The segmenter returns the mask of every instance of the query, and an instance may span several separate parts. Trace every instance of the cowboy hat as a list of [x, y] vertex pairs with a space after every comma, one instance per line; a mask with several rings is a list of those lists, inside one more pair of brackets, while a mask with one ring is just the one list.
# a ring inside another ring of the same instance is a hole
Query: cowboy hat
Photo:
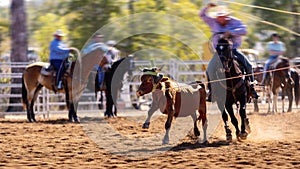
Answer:
[[53, 35], [58, 36], [65, 36], [65, 35], [62, 30], [59, 29], [58, 31], [57, 29]]
[[226, 6], [220, 5], [222, 6], [217, 6], [212, 8], [211, 11], [210, 13], [209, 11], [209, 15], [214, 18], [218, 17], [227, 16], [231, 14], [231, 12]]
[[112, 45], [112, 46], [116, 45], [116, 42], [113, 40], [109, 40], [109, 42], [108, 40], [106, 44], [108, 45]]

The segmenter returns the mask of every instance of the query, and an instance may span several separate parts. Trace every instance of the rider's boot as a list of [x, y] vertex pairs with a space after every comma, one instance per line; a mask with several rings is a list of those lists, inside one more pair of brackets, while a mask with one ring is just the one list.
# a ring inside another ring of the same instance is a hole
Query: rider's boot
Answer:
[[59, 90], [63, 88], [62, 81], [59, 81], [58, 84], [57, 89], [58, 87], [58, 91]]

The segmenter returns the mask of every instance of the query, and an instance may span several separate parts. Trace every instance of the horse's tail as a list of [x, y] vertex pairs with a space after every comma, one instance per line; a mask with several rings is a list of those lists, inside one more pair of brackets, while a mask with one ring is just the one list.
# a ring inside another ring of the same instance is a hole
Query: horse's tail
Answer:
[[299, 76], [297, 72], [298, 71], [291, 71], [292, 76], [294, 81], [294, 91], [296, 106], [298, 106], [300, 98], [300, 94], [299, 91], [300, 93], [299, 86], [300, 86], [299, 81]]
[[22, 75], [22, 95], [23, 109], [27, 108], [26, 107], [27, 104], [28, 106], [27, 92], [27, 91], [24, 80], [24, 75]]

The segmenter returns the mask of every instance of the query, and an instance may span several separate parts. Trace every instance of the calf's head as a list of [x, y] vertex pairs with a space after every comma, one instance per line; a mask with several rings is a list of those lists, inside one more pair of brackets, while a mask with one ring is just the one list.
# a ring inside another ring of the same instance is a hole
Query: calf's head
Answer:
[[158, 74], [159, 70], [157, 68], [153, 68], [151, 69], [144, 69], [143, 71], [143, 75], [141, 77], [141, 83], [137, 91], [136, 90], [136, 95], [139, 97], [154, 91], [159, 85], [159, 84], [163, 78], [163, 75], [159, 73]]

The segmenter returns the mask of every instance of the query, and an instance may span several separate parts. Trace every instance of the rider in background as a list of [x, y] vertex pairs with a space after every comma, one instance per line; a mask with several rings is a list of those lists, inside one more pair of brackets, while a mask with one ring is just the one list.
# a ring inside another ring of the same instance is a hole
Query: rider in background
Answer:
[[263, 77], [261, 84], [264, 85], [266, 85], [267, 71], [269, 68], [270, 64], [278, 58], [278, 56], [282, 55], [286, 50], [285, 44], [279, 40], [280, 38], [280, 37], [277, 33], [274, 33], [271, 35], [272, 39], [273, 40], [267, 43], [267, 48], [269, 55], [270, 55], [268, 60], [265, 63]]
[[62, 39], [65, 35], [62, 30], [58, 30], [53, 34], [54, 38], [51, 42], [49, 47], [50, 53], [50, 64], [54, 66], [55, 70], [57, 71], [56, 80], [56, 84], [58, 84], [57, 88], [60, 89], [62, 89], [62, 83], [61, 78], [64, 72], [65, 72], [65, 68], [63, 65], [63, 61], [68, 57], [69, 57], [70, 52], [74, 50], [71, 49], [66, 47], [66, 46], [62, 41]]
[[113, 40], [108, 40], [106, 44], [108, 45], [108, 49], [106, 53], [105, 52], [105, 56], [106, 58], [108, 63], [104, 66], [106, 66], [110, 67], [112, 63], [120, 59], [120, 51], [115, 47], [114, 47], [116, 44], [117, 43]]
[[[199, 15], [203, 20], [210, 28], [213, 34], [213, 38], [212, 40], [214, 48], [216, 48], [217, 42], [220, 36], [216, 36], [221, 34], [225, 37], [231, 37], [233, 42], [232, 51], [234, 55], [238, 62], [242, 64], [246, 70], [249, 80], [251, 83], [250, 88], [251, 86], [251, 98], [257, 98], [259, 97], [254, 88], [253, 80], [254, 81], [252, 66], [250, 62], [246, 56], [238, 50], [242, 42], [242, 36], [247, 35], [247, 27], [238, 19], [234, 17], [229, 16], [230, 12], [225, 6], [218, 6], [220, 9], [215, 13], [215, 17], [210, 16], [207, 14], [209, 9], [213, 7], [217, 7], [216, 3], [208, 3], [206, 7], [202, 8]], [[214, 72], [216, 72], [216, 64], [218, 57], [216, 52], [208, 65], [206, 73], [208, 82], [211, 80], [217, 80], [215, 79], [210, 79], [210, 76], [213, 76]], [[209, 82], [208, 87], [209, 91], [207, 101], [211, 101], [211, 86]]]

